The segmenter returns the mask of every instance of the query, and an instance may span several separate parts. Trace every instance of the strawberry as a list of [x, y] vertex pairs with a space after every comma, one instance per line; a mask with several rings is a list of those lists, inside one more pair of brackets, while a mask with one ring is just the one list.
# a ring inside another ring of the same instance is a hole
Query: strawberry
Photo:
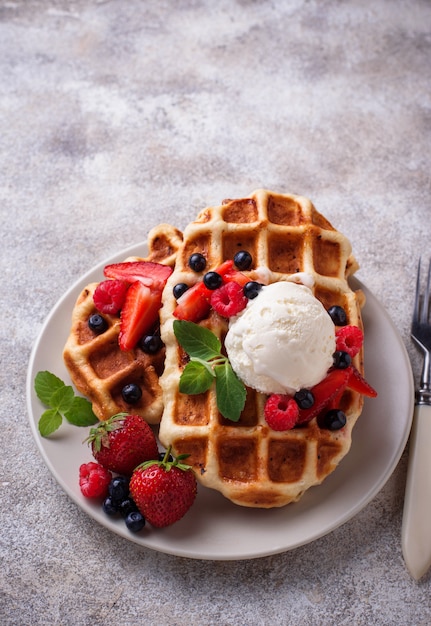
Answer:
[[356, 368], [357, 367], [352, 366], [350, 375], [347, 386], [351, 389], [365, 396], [370, 397], [377, 397], [377, 392], [364, 378], [361, 374]]
[[108, 495], [108, 490], [112, 475], [110, 471], [99, 464], [94, 462], [88, 462], [90, 463], [82, 464], [79, 468], [79, 486], [83, 495], [88, 498], [104, 498]]
[[162, 290], [168, 278], [173, 271], [171, 267], [158, 263], [146, 261], [128, 261], [109, 265], [104, 268], [104, 273], [106, 277], [121, 280], [131, 284], [136, 281], [140, 281], [149, 287]]
[[320, 382], [310, 389], [314, 397], [314, 403], [309, 409], [300, 409], [297, 423], [300, 424], [308, 422], [330, 404], [335, 397], [339, 397], [341, 393], [347, 386], [351, 372], [351, 367], [344, 369], [334, 369], [330, 370], [325, 378]]
[[135, 281], [128, 289], [124, 305], [121, 311], [119, 341], [120, 348], [125, 351], [133, 349], [144, 334], [148, 334], [158, 319], [158, 313], [161, 305], [162, 291], [151, 288], [140, 281]]
[[207, 316], [211, 308], [210, 299], [213, 292], [206, 287], [203, 282], [200, 281], [192, 286], [183, 293], [177, 301], [177, 305], [173, 313], [173, 314], [177, 319], [196, 322], [200, 321]]
[[150, 461], [137, 467], [132, 475], [129, 486], [131, 495], [140, 512], [153, 527], [162, 528], [170, 525], [181, 519], [191, 507], [195, 499], [197, 491], [197, 483], [195, 475], [191, 467], [181, 462], [187, 455], [181, 455], [173, 460], [169, 460], [170, 454], [169, 447], [162, 461]]
[[135, 468], [145, 461], [158, 458], [158, 448], [156, 438], [150, 427], [140, 415], [129, 415], [121, 413], [114, 416], [104, 422], [99, 423], [96, 427], [90, 429], [90, 434], [86, 441], [91, 445], [93, 456], [99, 464], [108, 470], [124, 475], [130, 476]]

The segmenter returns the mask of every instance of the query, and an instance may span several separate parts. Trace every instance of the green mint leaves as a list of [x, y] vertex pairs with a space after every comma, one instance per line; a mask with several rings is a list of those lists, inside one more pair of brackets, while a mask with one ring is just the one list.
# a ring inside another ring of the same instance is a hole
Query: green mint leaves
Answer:
[[173, 326], [174, 332], [178, 342], [191, 358], [184, 369], [180, 379], [179, 388], [180, 392], [190, 395], [203, 393], [209, 389], [215, 380], [217, 406], [220, 412], [226, 419], [237, 422], [244, 407], [246, 398], [246, 389], [233, 370], [227, 358], [221, 352], [221, 342], [211, 331], [192, 322], [180, 320], [175, 320]]
[[39, 399], [45, 406], [49, 407], [41, 416], [38, 423], [39, 432], [42, 436], [47, 437], [58, 429], [62, 423], [63, 417], [70, 423], [77, 426], [89, 426], [98, 422], [97, 417], [93, 414], [91, 403], [86, 399], [79, 396], [75, 396], [73, 388], [67, 385], [55, 375], [47, 371], [37, 372], [34, 383], [34, 388]]

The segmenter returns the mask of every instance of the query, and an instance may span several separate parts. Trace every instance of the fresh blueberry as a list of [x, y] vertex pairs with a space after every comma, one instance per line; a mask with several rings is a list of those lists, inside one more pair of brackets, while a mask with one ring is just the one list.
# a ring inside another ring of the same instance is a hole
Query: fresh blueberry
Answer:
[[173, 295], [176, 300], [178, 300], [189, 288], [189, 286], [185, 283], [177, 283], [173, 288]]
[[188, 262], [189, 266], [192, 270], [196, 272], [200, 272], [204, 270], [206, 266], [206, 260], [204, 256], [199, 253], [195, 253], [190, 256], [190, 257]]
[[121, 501], [118, 506], [118, 510], [120, 514], [123, 518], [126, 518], [131, 512], [136, 511], [138, 510], [136, 505], [132, 498], [129, 497]]
[[131, 511], [125, 519], [125, 523], [128, 529], [132, 532], [138, 532], [144, 528], [145, 524], [145, 519], [142, 514], [138, 511]]
[[135, 404], [140, 401], [142, 394], [142, 390], [137, 384], [131, 383], [124, 386], [121, 393], [124, 401], [129, 404]]
[[205, 274], [203, 278], [203, 281], [205, 285], [209, 290], [213, 290], [217, 289], [221, 287], [223, 283], [223, 280], [221, 275], [214, 271], [210, 271]]
[[328, 312], [335, 326], [343, 326], [347, 324], [347, 316], [345, 310], [340, 306], [336, 305], [328, 308]]
[[104, 512], [109, 516], [115, 516], [119, 513], [117, 505], [111, 496], [108, 496], [104, 501], [102, 507]]
[[129, 479], [124, 476], [115, 476], [111, 481], [108, 487], [108, 492], [113, 504], [117, 506], [122, 502], [128, 498], [129, 494]]
[[98, 334], [102, 334], [104, 332], [108, 329], [108, 323], [102, 315], [96, 313], [91, 315], [88, 321], [88, 325], [90, 329], [94, 332]]
[[315, 401], [313, 393], [308, 389], [303, 388], [299, 390], [299, 391], [295, 393], [294, 398], [300, 409], [308, 409], [313, 406]]
[[235, 254], [234, 258], [234, 262], [236, 266], [239, 270], [247, 270], [251, 268], [252, 262], [252, 256], [248, 251], [242, 250]]
[[159, 334], [152, 335], [146, 335], [142, 337], [139, 343], [139, 347], [140, 347], [142, 351], [148, 354], [155, 354], [163, 347], [163, 343]]
[[250, 281], [245, 284], [245, 285], [243, 289], [244, 294], [247, 299], [253, 299], [257, 297], [263, 285], [255, 281]]
[[347, 352], [343, 351], [336, 351], [333, 355], [333, 364], [335, 368], [340, 369], [344, 369], [348, 368], [351, 364], [351, 357]]
[[318, 418], [318, 423], [319, 427], [333, 431], [338, 430], [344, 427], [346, 423], [346, 416], [344, 412], [338, 409], [332, 409]]

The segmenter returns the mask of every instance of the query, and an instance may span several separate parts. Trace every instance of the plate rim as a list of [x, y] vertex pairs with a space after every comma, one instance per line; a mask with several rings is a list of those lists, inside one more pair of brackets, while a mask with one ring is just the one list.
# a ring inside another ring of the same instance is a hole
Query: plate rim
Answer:
[[[230, 554], [222, 551], [218, 553], [206, 551], [205, 548], [191, 552], [180, 543], [176, 545], [174, 533], [173, 542], [156, 541], [156, 543], [146, 540], [146, 536], [139, 536], [128, 532], [122, 520], [114, 520], [106, 516], [102, 517], [100, 504], [95, 505], [88, 500], [79, 501], [70, 485], [63, 478], [46, 450], [46, 441], [40, 436], [37, 426], [38, 419], [34, 413], [34, 401], [39, 402], [34, 391], [33, 382], [35, 373], [34, 368], [43, 337], [66, 301], [75, 294], [75, 299], [94, 274], [102, 273], [105, 265], [122, 260], [130, 256], [145, 256], [148, 244], [140, 242], [107, 257], [79, 277], [56, 302], [44, 320], [33, 344], [27, 369], [26, 390], [27, 411], [32, 433], [42, 458], [56, 481], [79, 508], [101, 525], [118, 535], [141, 546], [170, 555], [202, 560], [246, 560], [260, 558], [289, 551], [310, 543], [332, 532], [353, 518], [374, 499], [389, 479], [397, 466], [406, 446], [409, 436], [413, 417], [414, 397], [414, 384], [412, 368], [406, 347], [394, 323], [386, 310], [370, 290], [355, 276], [348, 280], [353, 289], [363, 289], [368, 301], [373, 303], [396, 338], [399, 355], [403, 359], [404, 372], [407, 373], [406, 388], [408, 392], [408, 404], [411, 408], [405, 423], [402, 436], [385, 471], [370, 490], [346, 513], [325, 526], [321, 531], [317, 529], [308, 535], [289, 544], [275, 545], [269, 549], [250, 548], [249, 552], [234, 553]], [[66, 432], [68, 428], [76, 431], [76, 427], [63, 424], [61, 428]], [[161, 536], [158, 532], [157, 539]]]

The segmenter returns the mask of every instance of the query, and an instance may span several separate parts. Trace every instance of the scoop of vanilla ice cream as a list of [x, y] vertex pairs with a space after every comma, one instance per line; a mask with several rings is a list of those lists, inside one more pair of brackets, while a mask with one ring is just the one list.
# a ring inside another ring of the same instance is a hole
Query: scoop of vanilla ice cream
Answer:
[[245, 309], [237, 316], [231, 319], [228, 332], [225, 339], [225, 346], [230, 363], [237, 375], [246, 385], [266, 394], [276, 393], [292, 394], [302, 388], [310, 388], [322, 380], [333, 363], [333, 354], [335, 350], [335, 327], [329, 315], [319, 300], [315, 298], [310, 289], [302, 284], [281, 281], [262, 287], [257, 297], [249, 301]]

